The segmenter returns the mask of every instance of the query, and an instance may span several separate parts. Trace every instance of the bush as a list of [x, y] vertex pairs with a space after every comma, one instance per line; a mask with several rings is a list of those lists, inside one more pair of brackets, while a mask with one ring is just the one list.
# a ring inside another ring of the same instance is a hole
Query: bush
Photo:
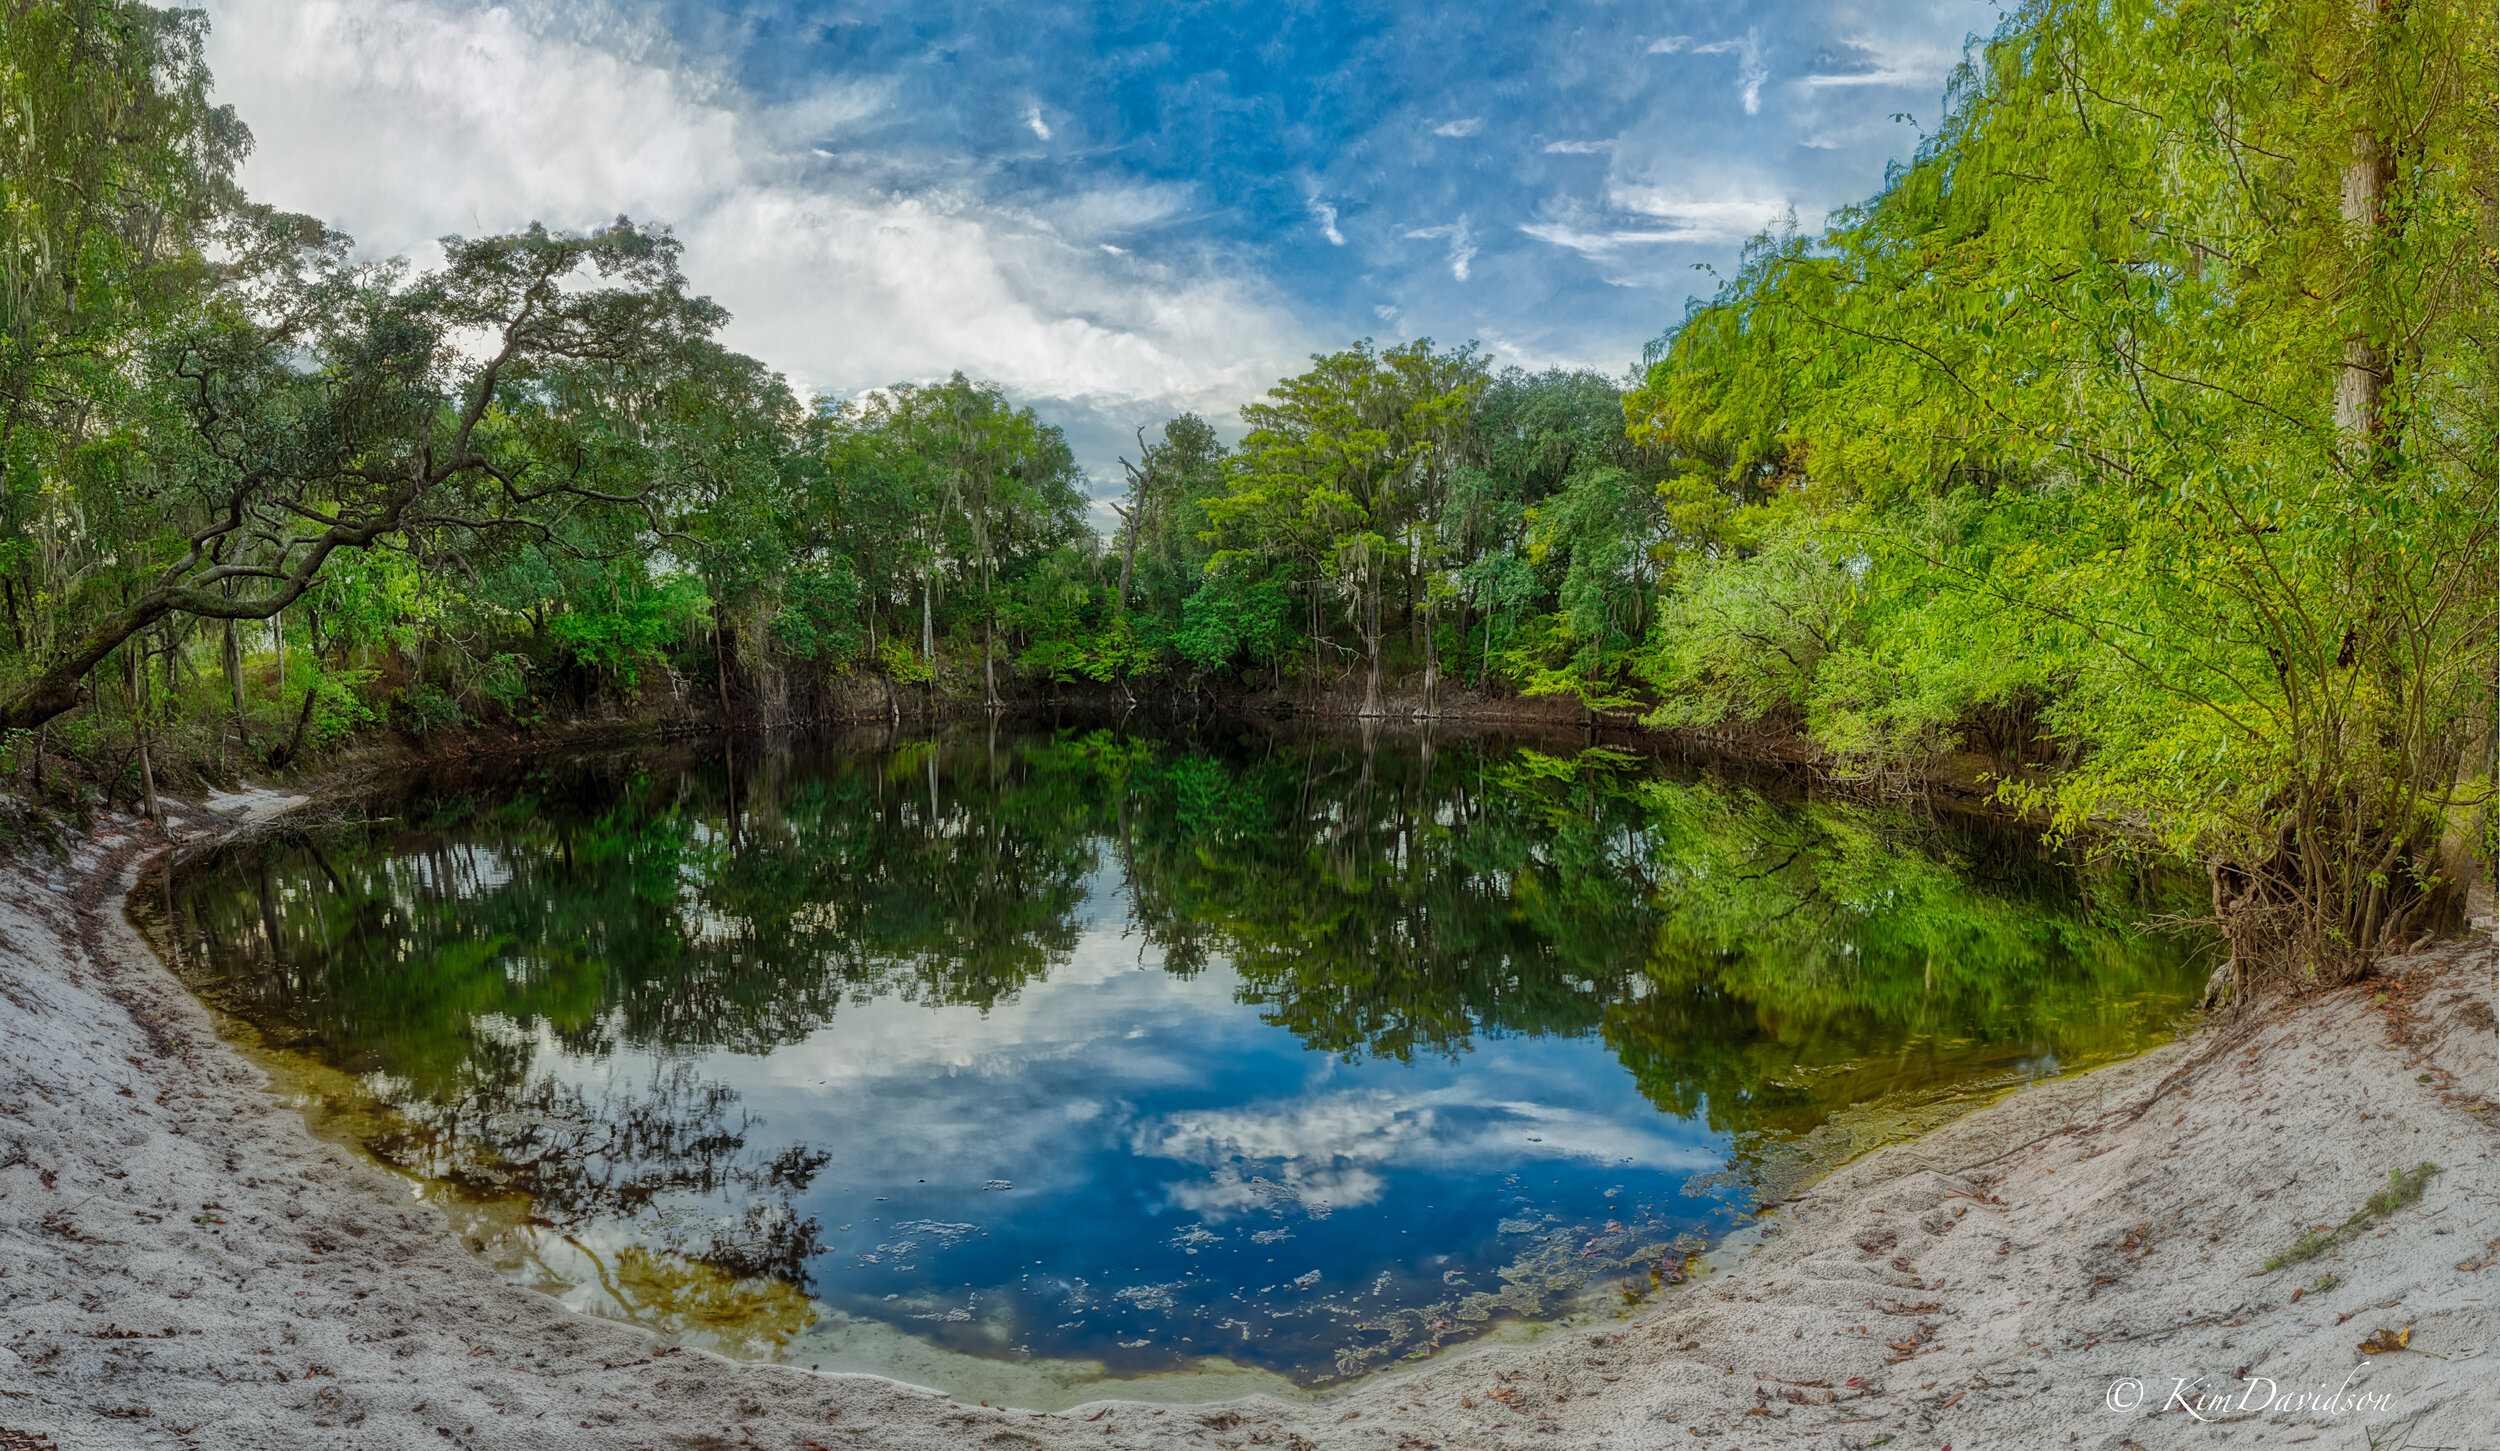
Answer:
[[429, 684], [417, 684], [404, 689], [392, 700], [392, 723], [412, 735], [423, 736], [436, 731], [465, 724], [467, 719], [457, 699], [439, 687]]

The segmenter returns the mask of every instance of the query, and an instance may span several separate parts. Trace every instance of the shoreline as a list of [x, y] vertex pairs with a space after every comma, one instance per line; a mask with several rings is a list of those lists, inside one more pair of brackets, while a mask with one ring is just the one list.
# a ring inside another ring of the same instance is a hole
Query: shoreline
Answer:
[[[1960, 752], [1933, 758], [1904, 781], [1882, 781], [1832, 770], [1830, 759], [1796, 733], [1650, 728], [1635, 718], [1591, 717], [1542, 697], [1485, 698], [1422, 717], [1404, 708], [1374, 718], [1359, 715], [1359, 700], [1312, 702], [1248, 695], [1211, 699], [1198, 709], [1176, 713], [1165, 703], [1126, 709], [1109, 700], [1014, 700], [993, 716], [975, 702], [953, 701], [933, 715], [841, 712], [775, 721], [717, 719], [702, 715], [589, 717], [550, 727], [511, 731], [483, 724], [420, 739], [388, 732], [293, 773], [278, 771], [263, 796], [289, 789], [322, 804], [408, 776], [503, 769], [520, 762], [612, 751], [691, 748], [702, 742], [731, 742], [739, 749], [878, 734], [921, 736], [985, 725], [1048, 730], [1078, 722], [1122, 725], [1135, 719], [1189, 731], [1213, 727], [1275, 734], [1437, 739], [1452, 742], [1483, 738], [1603, 747], [1768, 789], [1826, 792], [1858, 800], [1922, 805], [2037, 830], [2046, 820], [2038, 810], [2010, 807], [1999, 799], [1997, 782], [2037, 768], [1980, 753]], [[2125, 839], [2135, 834], [2123, 821], [2097, 820], [2092, 830]]]
[[[1758, 1248], [1613, 1322], [1485, 1338], [1310, 1402], [1261, 1397], [1191, 1406], [1096, 1400], [1063, 1412], [1001, 1411], [870, 1376], [824, 1374], [673, 1347], [510, 1282], [460, 1246], [442, 1213], [377, 1166], [313, 1135], [141, 940], [120, 908], [141, 866], [173, 845], [138, 822], [104, 820], [57, 867], [18, 860], [0, 876], [0, 1116], [0, 1429], [69, 1446], [1160, 1446], [1822, 1445], [2084, 1446], [2246, 1444], [2262, 1432], [2361, 1446], [2366, 1428], [2403, 1426], [2419, 1445], [2500, 1446], [2500, 1151], [2489, 940], [2445, 943], [2398, 960], [2363, 986], [2250, 1012], [2130, 1060], [2046, 1082], [1847, 1164], [1747, 1232]], [[2124, 1377], [2265, 1397], [2259, 1382], [2384, 1399], [2302, 1421], [2272, 1410], [2207, 1419], [2107, 1401]], [[2438, 1162], [2420, 1197], [2294, 1271], [2258, 1271], [2311, 1226], [2340, 1224], [2397, 1170]], [[175, 827], [201, 846], [240, 825], [193, 811]], [[2360, 1339], [2405, 1325], [2406, 1350], [2364, 1357]], [[288, 798], [227, 798], [251, 815]]]

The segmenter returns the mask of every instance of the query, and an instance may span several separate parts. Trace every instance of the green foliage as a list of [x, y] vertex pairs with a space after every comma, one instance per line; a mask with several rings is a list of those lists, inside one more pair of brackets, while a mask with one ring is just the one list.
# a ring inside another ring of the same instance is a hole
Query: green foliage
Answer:
[[1285, 584], [1270, 576], [1245, 584], [1236, 574], [1211, 574], [1185, 603], [1173, 644], [1184, 661], [1206, 673], [1222, 676], [1244, 665], [1269, 665], [1283, 660], [1295, 645], [1296, 607]]
[[457, 698], [441, 687], [430, 683], [420, 683], [408, 687], [394, 696], [391, 713], [394, 723], [411, 734], [421, 736], [457, 727], [465, 723], [466, 717]]
[[711, 604], [698, 582], [682, 575], [652, 581], [633, 576], [616, 583], [598, 603], [606, 608], [577, 608], [552, 617], [548, 633], [577, 663], [612, 674], [629, 687], [638, 681], [640, 671], [661, 659], [665, 646], [702, 625]]
[[[306, 730], [306, 746], [317, 748], [340, 743], [379, 718], [366, 691], [378, 674], [372, 671], [315, 669], [306, 674], [302, 685], [312, 693], [313, 709]], [[512, 697], [497, 695], [499, 702], [509, 705]], [[455, 703], [450, 718], [458, 717]]]
[[497, 654], [479, 663], [471, 680], [472, 688], [508, 712], [518, 714], [529, 697], [531, 686], [529, 661], [520, 655], [507, 652]]
[[1079, 668], [1085, 678], [1101, 683], [1124, 682], [1153, 672], [1162, 662], [1162, 652], [1154, 642], [1140, 636], [1132, 616], [1122, 612], [1113, 615], [1094, 636]]
[[793, 575], [783, 587], [782, 608], [772, 625], [774, 639], [802, 660], [834, 662], [846, 660], [861, 649], [865, 638], [859, 624], [860, 584], [847, 559], [835, 559], [826, 570]]
[[2342, 975], [2436, 908], [2448, 813], [2479, 807], [2494, 655], [2492, 295], [2488, 277], [2493, 53], [2488, 6], [2087, 6], [2039, 0], [2018, 12], [1951, 86], [1945, 123], [1875, 199], [1840, 213], [1823, 237], [1761, 238], [1738, 277], [1666, 339], [1627, 406], [1641, 438], [1713, 463], [1738, 509], [1736, 547], [1691, 566], [1650, 670], [1663, 721], [1795, 717], [1839, 759], [1871, 773], [1949, 749], [1968, 723], [2025, 698], [2073, 764], [2056, 779], [2011, 782], [2008, 793], [2068, 824], [2140, 820], [2163, 847], [2217, 859], [2217, 902], [2245, 960], [2295, 981]]
[[934, 678], [934, 661], [918, 656], [904, 643], [889, 638], [879, 646], [879, 661], [888, 678], [898, 684], [929, 684]]

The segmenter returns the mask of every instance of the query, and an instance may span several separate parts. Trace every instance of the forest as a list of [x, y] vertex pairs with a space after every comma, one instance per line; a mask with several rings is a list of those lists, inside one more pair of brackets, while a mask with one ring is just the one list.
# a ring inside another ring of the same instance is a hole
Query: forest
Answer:
[[1624, 375], [1497, 368], [1477, 346], [1426, 339], [1352, 342], [1217, 421], [1188, 414], [1137, 433], [1103, 534], [1064, 436], [1032, 407], [961, 373], [843, 398], [801, 397], [766, 363], [723, 346], [724, 311], [688, 289], [679, 240], [654, 220], [444, 239], [436, 266], [368, 258], [324, 222], [255, 203], [236, 182], [251, 133], [213, 94], [202, 15], [117, 0], [29, 0], [0, 10], [0, 472], [0, 767], [24, 788], [151, 806], [159, 786], [310, 767], [358, 743], [674, 714], [736, 728], [1017, 709], [1043, 702], [1260, 702], [1322, 714], [1426, 720], [1548, 698], [1626, 728], [1789, 742], [1829, 778], [1909, 790], [1948, 755], [1982, 753], [2006, 806], [2201, 862], [2242, 975], [2337, 981], [2451, 913], [2460, 883], [2494, 856], [2495, 548], [2493, 13], [2471, 0], [2024, 4], [1953, 75], [1941, 121], [1863, 204], [1767, 234]]

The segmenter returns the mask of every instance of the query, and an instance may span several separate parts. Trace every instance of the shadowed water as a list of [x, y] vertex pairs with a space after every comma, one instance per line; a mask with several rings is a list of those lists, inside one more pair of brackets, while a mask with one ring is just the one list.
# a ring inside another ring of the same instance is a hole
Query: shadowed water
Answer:
[[[2064, 858], [2014, 830], [1705, 781], [1618, 753], [1398, 737], [1296, 740], [1259, 732], [1154, 738], [1094, 730], [806, 744], [756, 758], [616, 757], [482, 780], [417, 782], [371, 817], [208, 859], [169, 884], [152, 928], [190, 981], [274, 1062], [317, 1120], [435, 1187], [481, 1249], [519, 1280], [720, 1348], [1046, 1400], [1105, 1375], [1234, 1374], [1315, 1386], [1513, 1321], [1649, 1294], [1693, 1250], [1827, 1163], [2001, 1087], [2142, 1049], [2174, 1023], [2203, 979], [2184, 942], [2139, 931], [2169, 879]], [[991, 1377], [1024, 1365], [1058, 1390]]]

